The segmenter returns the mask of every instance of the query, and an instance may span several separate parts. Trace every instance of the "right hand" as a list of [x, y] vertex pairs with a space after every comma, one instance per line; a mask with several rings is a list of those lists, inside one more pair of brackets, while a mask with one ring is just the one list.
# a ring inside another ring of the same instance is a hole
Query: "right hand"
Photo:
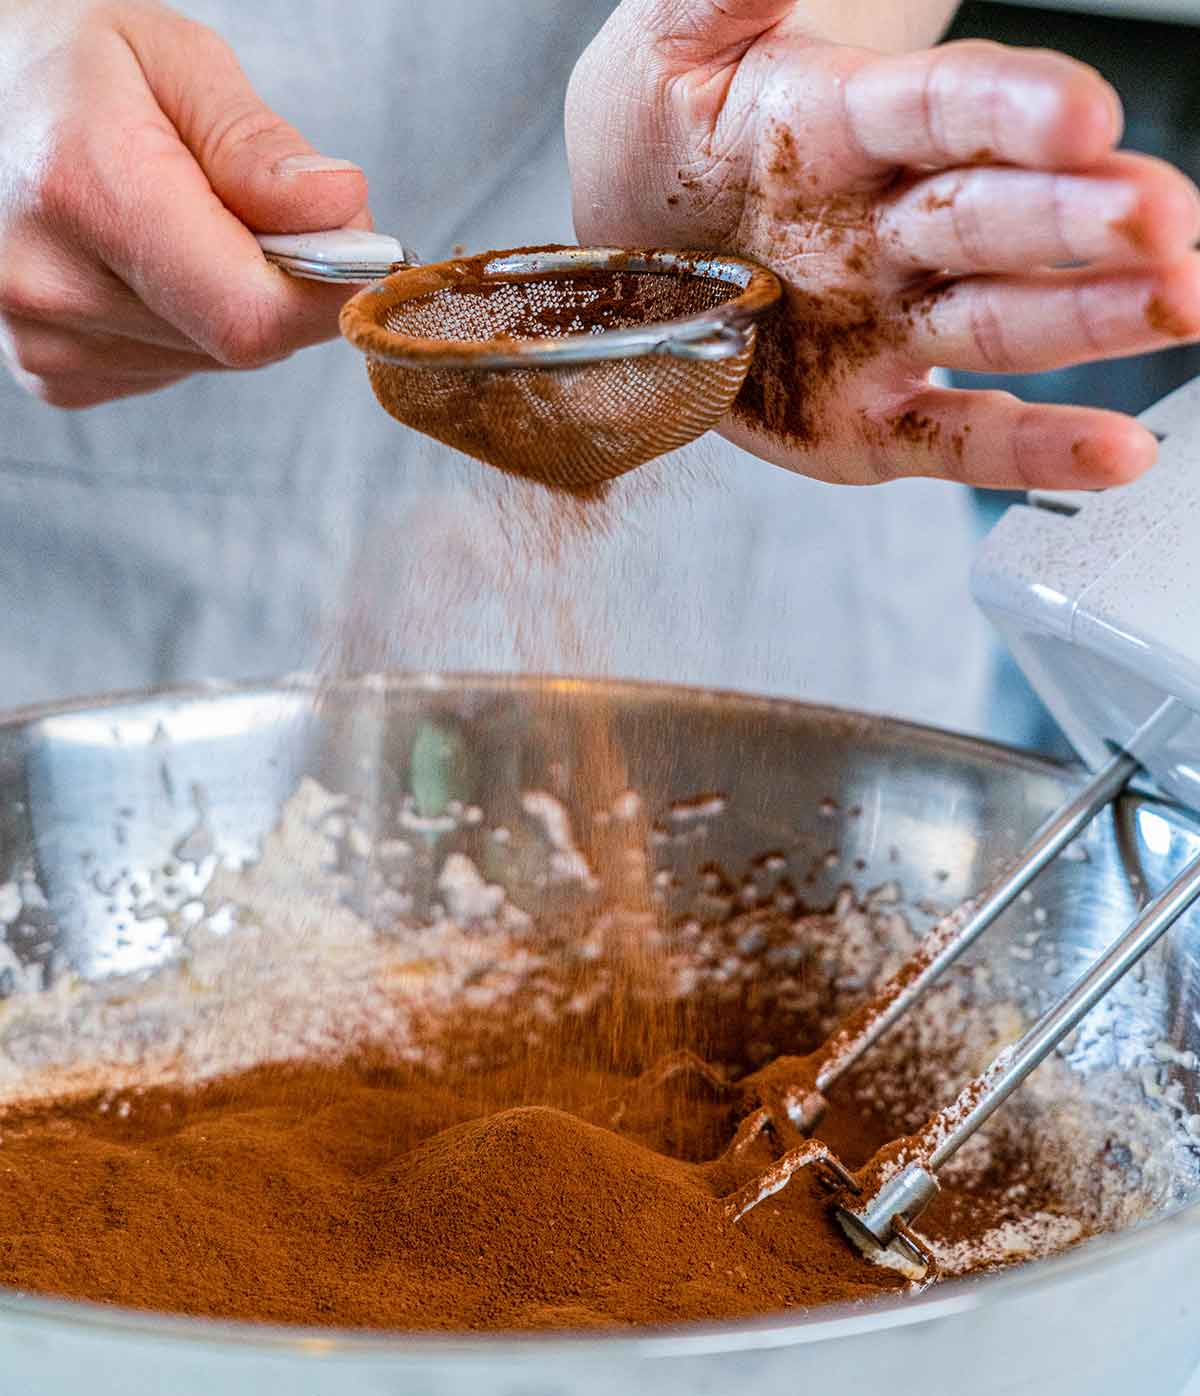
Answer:
[[337, 316], [349, 290], [294, 280], [266, 262], [251, 232], [295, 233], [370, 224], [365, 175], [349, 162], [321, 158], [301, 135], [261, 103], [223, 39], [152, 0], [5, 0], [0, 15], [0, 347], [18, 383], [53, 406], [76, 409], [164, 387], [198, 371], [258, 368], [337, 334]]

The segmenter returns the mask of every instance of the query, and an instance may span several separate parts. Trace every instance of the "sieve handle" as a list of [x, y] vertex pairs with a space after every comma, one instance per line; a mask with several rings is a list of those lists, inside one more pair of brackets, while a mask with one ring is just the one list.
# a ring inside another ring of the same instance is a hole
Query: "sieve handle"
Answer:
[[393, 237], [358, 229], [344, 229], [323, 232], [288, 235], [258, 235], [257, 240], [267, 260], [293, 276], [316, 281], [350, 284], [363, 284], [379, 280], [402, 268], [420, 264], [416, 255]]
[[714, 361], [737, 357], [745, 351], [753, 332], [753, 327], [744, 327], [727, 322], [703, 323], [679, 331], [661, 344], [660, 348], [675, 357], [689, 360]]

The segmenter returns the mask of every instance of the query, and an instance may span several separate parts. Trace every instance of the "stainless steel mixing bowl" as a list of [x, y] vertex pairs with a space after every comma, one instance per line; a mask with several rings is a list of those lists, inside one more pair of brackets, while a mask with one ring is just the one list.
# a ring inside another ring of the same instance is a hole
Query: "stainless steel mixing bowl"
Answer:
[[[512, 801], [522, 788], [569, 779], [586, 721], [608, 713], [629, 762], [629, 778], [659, 816], [675, 798], [719, 790], [727, 805], [705, 839], [665, 846], [684, 894], [710, 858], [736, 870], [768, 849], [781, 851], [810, 902], [829, 901], [842, 883], [862, 890], [898, 878], [916, 921], [979, 887], [996, 860], [1013, 852], [1077, 779], [1076, 773], [1017, 752], [895, 722], [776, 701], [654, 686], [497, 678], [408, 677], [316, 687], [303, 683], [146, 696], [22, 712], [0, 725], [0, 880], [35, 887], [6, 929], [19, 969], [0, 978], [0, 1068], [26, 1061], [32, 1044], [13, 1028], [18, 984], [149, 976], [175, 952], [160, 923], [131, 917], [120, 892], [172, 866], [202, 882], [203, 866], [251, 861], [303, 775], [360, 798], [385, 821], [415, 781], [484, 806]], [[1177, 1392], [1199, 1360], [1200, 1189], [1180, 1207], [1136, 1229], [997, 1276], [945, 1284], [909, 1301], [617, 1336], [427, 1338], [215, 1324], [0, 1293], [0, 1389], [6, 1392], [248, 1396], [252, 1393], [521, 1393], [706, 1392], [973, 1393], [1053, 1392], [1060, 1396]], [[1144, 887], [1157, 888], [1200, 848], [1200, 824], [1148, 797], [1132, 796], [1083, 839], [1086, 858], [1061, 861], [1037, 885], [1038, 923], [1073, 967], [1092, 954], [1128, 920]], [[1118, 1063], [1133, 1072], [1160, 1038], [1181, 1051], [1200, 1049], [1200, 924], [1179, 925], [1140, 981], [1120, 988], [1114, 1012], [1122, 1031], [1079, 1039], [1070, 1066], [1086, 1075]], [[1046, 995], [1040, 963], [1004, 952], [1031, 928], [1034, 906], [1019, 905], [981, 947], [1031, 1012]], [[1197, 1113], [1195, 1073], [1174, 1066], [1187, 1107]], [[591, 812], [567, 796], [583, 828]]]

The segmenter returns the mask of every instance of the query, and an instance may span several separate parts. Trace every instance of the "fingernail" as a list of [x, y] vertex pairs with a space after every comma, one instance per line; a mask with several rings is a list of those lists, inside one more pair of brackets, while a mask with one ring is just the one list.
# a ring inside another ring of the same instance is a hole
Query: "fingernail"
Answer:
[[317, 154], [300, 154], [286, 157], [278, 161], [273, 171], [276, 175], [285, 177], [303, 173], [346, 172], [361, 172], [361, 168], [353, 162]]

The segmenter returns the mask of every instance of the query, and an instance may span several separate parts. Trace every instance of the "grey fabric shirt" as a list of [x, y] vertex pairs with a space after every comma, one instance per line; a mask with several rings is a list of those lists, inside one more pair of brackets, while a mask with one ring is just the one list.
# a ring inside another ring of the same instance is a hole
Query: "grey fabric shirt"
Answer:
[[[897, 713], [968, 730], [983, 729], [990, 641], [965, 592], [974, 529], [966, 491], [925, 482], [854, 491], [819, 485], [768, 466], [711, 437], [639, 474], [618, 493], [617, 528], [571, 553], [590, 581], [564, 621], [551, 571], [519, 550], [514, 582], [512, 552], [498, 541], [494, 491], [480, 487], [481, 468], [398, 426], [374, 404], [358, 354], [334, 343], [257, 374], [203, 376], [162, 394], [71, 415], [54, 412], [0, 382], [0, 706], [207, 677], [258, 677], [317, 666], [581, 669], [783, 693]], [[370, 173], [377, 224], [433, 259], [460, 242], [474, 249], [571, 238], [561, 99], [573, 61], [611, 9], [610, 0], [512, 0], [484, 7], [476, 0], [356, 0], [350, 7], [316, 0], [189, 0], [182, 8], [226, 34], [261, 93], [327, 154], [356, 159]]]

